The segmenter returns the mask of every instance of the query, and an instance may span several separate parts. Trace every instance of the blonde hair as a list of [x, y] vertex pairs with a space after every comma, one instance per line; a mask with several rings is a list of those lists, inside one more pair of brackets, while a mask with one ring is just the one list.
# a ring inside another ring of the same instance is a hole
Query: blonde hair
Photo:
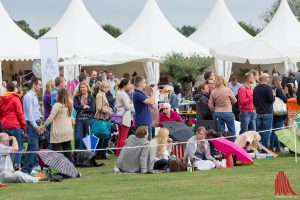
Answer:
[[87, 93], [91, 93], [91, 90], [88, 84], [83, 81], [79, 84], [78, 89], [77, 95], [78, 93], [78, 95], [82, 95], [80, 89], [81, 86], [83, 85], [87, 87]]
[[54, 81], [53, 80], [49, 80], [46, 84], [45, 92], [49, 92], [47, 93], [52, 94], [54, 86]]
[[108, 82], [104, 81], [102, 83], [101, 81], [99, 87], [102, 92], [104, 92], [102, 91], [106, 88], [110, 88], [110, 86]]
[[157, 149], [157, 155], [163, 155], [165, 151], [167, 148], [167, 141], [169, 137], [169, 130], [166, 128], [161, 128], [158, 133], [156, 137], [154, 139], [155, 141], [156, 139], [158, 144]]
[[226, 81], [225, 80], [223, 76], [216, 76], [216, 88], [219, 88], [223, 86], [227, 87], [228, 86]]

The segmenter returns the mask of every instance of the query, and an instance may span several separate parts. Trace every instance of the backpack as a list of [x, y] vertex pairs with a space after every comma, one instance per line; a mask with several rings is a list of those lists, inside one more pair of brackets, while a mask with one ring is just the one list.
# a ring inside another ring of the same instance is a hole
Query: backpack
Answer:
[[80, 152], [74, 152], [74, 156], [75, 164], [76, 167], [97, 167], [104, 166], [104, 163], [102, 163], [98, 164], [96, 161], [96, 155], [93, 153], [89, 151], [84, 151]]

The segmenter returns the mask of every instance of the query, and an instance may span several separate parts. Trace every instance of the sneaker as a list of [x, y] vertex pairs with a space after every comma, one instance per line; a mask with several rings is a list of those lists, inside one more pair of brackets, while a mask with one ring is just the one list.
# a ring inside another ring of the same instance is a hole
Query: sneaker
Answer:
[[41, 171], [41, 167], [39, 165], [35, 167], [32, 169], [36, 171]]
[[113, 171], [116, 173], [120, 173], [120, 171], [115, 165]]
[[288, 153], [289, 152], [289, 148], [288, 147], [284, 147], [284, 152]]

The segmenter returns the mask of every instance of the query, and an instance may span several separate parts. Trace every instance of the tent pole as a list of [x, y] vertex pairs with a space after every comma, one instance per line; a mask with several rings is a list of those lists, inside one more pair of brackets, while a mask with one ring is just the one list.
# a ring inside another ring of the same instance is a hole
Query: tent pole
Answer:
[[296, 131], [294, 131], [295, 143], [295, 162], [298, 163], [297, 152], [297, 138]]

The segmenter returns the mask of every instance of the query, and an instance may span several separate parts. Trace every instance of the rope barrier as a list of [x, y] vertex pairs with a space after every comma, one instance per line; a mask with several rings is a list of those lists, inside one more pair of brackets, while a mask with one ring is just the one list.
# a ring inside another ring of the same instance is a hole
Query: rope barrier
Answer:
[[[118, 147], [99, 149], [86, 149], [82, 150], [78, 149], [73, 150], [69, 150], [55, 151], [57, 153], [63, 153], [78, 152], [103, 151], [113, 150], [130, 149], [146, 148], [153, 147], [164, 146], [164, 144], [159, 144], [157, 145], [138, 146], [130, 147]], [[300, 124], [300, 122], [295, 122], [293, 125], [289, 126], [282, 127], [278, 128], [270, 129], [257, 132], [258, 133], [264, 133], [268, 131], [272, 131], [288, 129], [296, 126], [296, 124]], [[201, 140], [197, 140], [190, 143], [192, 143], [204, 141], [210, 141], [223, 139], [227, 139], [239, 137], [235, 135], [231, 136], [217, 138]], [[41, 151], [16, 151], [18, 152], [14, 152], [14, 153], [27, 154], [34, 153], [38, 153]], [[167, 144], [169, 145], [187, 144], [190, 142], [176, 142], [172, 143]], [[54, 151], [51, 151], [43, 150], [43, 153], [50, 153]], [[297, 161], [297, 155], [296, 156], [296, 163]], [[295, 135], [296, 137], [296, 133], [294, 133]], [[296, 148], [296, 143], [295, 146]], [[294, 153], [297, 154], [296, 152]]]

